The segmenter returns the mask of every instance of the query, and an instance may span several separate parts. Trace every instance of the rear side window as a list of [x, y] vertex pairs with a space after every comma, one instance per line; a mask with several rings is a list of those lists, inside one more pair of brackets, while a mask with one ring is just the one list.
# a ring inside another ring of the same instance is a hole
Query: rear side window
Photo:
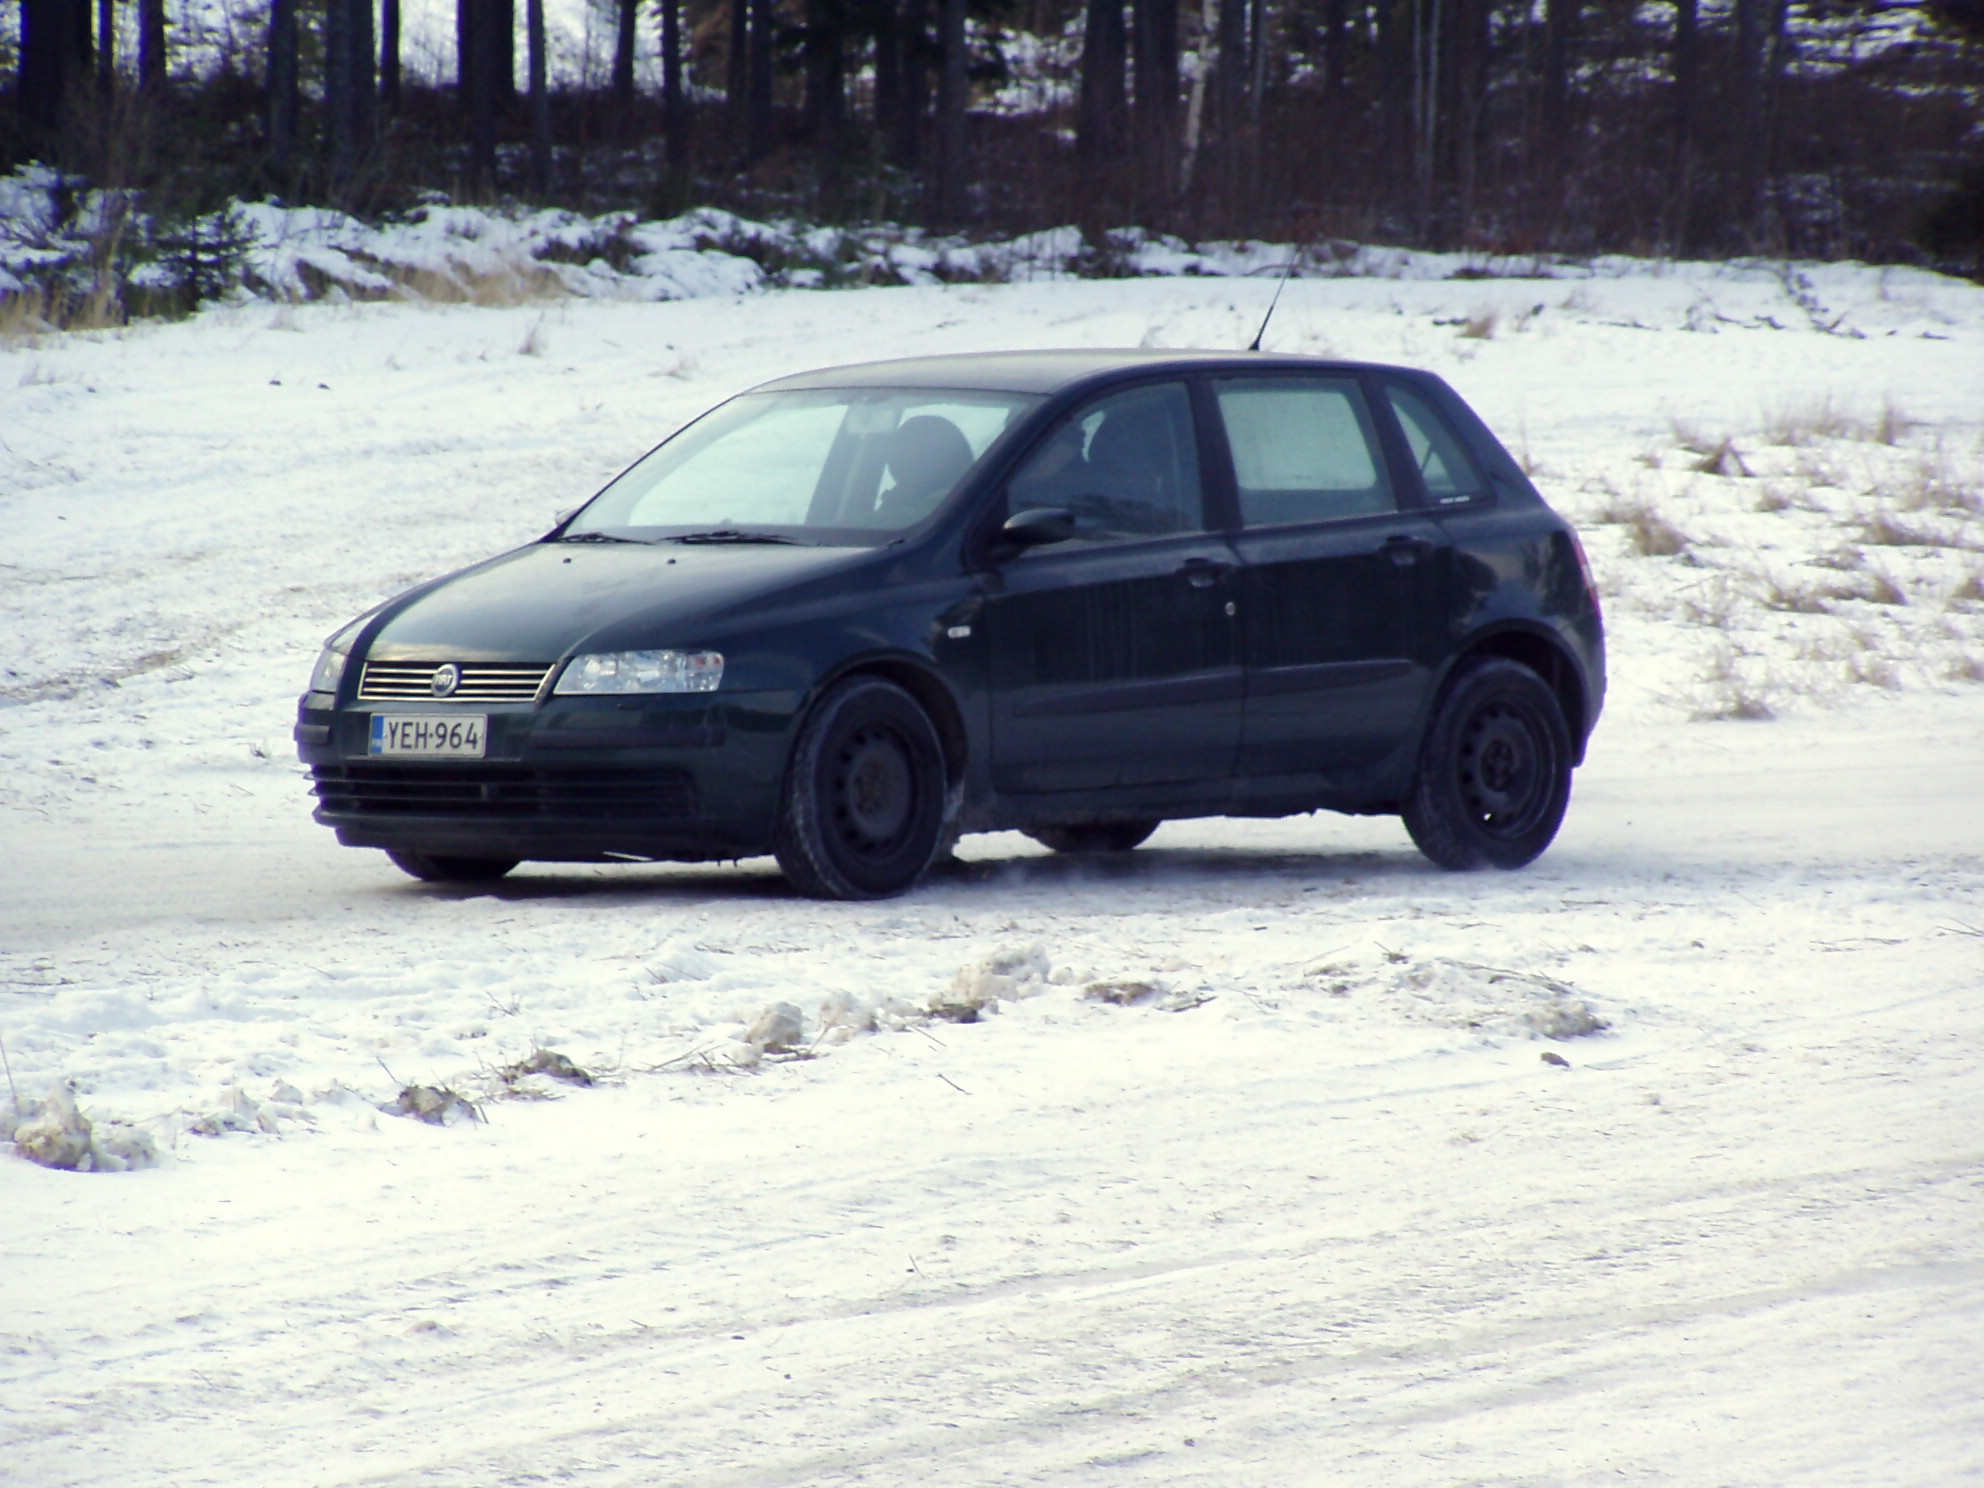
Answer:
[[1460, 442], [1446, 422], [1420, 394], [1398, 384], [1387, 384], [1386, 391], [1430, 501], [1435, 505], [1454, 505], [1478, 500], [1487, 494], [1486, 488]]
[[1212, 384], [1232, 457], [1243, 526], [1262, 527], [1323, 521], [1394, 511], [1396, 506], [1368, 412], [1356, 382], [1346, 379], [1278, 377], [1219, 380]]

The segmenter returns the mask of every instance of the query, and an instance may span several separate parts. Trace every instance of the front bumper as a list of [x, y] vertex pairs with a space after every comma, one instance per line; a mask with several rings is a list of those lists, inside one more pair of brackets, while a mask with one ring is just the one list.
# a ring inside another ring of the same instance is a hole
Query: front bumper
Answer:
[[[447, 855], [565, 861], [733, 858], [767, 852], [792, 727], [804, 698], [798, 691], [706, 696], [551, 699], [542, 704], [464, 708], [444, 703], [335, 704], [327, 694], [307, 694], [300, 700], [295, 734], [299, 756], [312, 771], [316, 821], [334, 829], [341, 844]], [[373, 713], [459, 715], [467, 710], [488, 715], [486, 755], [480, 760], [380, 759], [367, 752]]]

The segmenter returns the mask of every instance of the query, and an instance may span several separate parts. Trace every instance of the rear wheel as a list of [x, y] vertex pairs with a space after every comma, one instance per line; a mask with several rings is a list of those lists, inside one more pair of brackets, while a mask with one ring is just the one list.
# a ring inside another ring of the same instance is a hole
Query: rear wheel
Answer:
[[878, 677], [856, 677], [829, 691], [806, 721], [795, 744], [772, 844], [782, 871], [802, 893], [818, 898], [871, 899], [902, 893], [930, 866], [945, 835], [946, 774], [940, 741], [926, 713], [906, 691]]
[[1440, 867], [1456, 870], [1522, 867], [1537, 858], [1554, 839], [1568, 804], [1572, 769], [1569, 731], [1557, 696], [1533, 670], [1507, 659], [1490, 659], [1454, 679], [1440, 703], [1423, 744], [1416, 777], [1400, 811], [1417, 847]]
[[1161, 823], [1156, 820], [1137, 820], [1044, 825], [1026, 829], [1026, 835], [1057, 853], [1085, 854], [1129, 851], [1147, 840]]
[[519, 859], [470, 857], [432, 854], [406, 850], [388, 850], [388, 858], [404, 872], [417, 879], [427, 882], [452, 883], [490, 882], [500, 879], [518, 865]]

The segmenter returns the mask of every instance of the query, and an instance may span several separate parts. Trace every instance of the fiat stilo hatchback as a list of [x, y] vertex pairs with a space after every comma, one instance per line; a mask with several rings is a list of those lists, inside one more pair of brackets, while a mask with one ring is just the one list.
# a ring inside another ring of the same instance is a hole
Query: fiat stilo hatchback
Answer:
[[330, 638], [300, 702], [295, 739], [314, 780], [317, 821], [424, 880], [493, 880], [523, 861], [727, 860], [770, 852], [803, 893], [854, 899], [902, 892], [964, 833], [1017, 828], [1059, 852], [1126, 852], [1174, 817], [1396, 813], [1425, 856], [1447, 869], [1524, 866], [1553, 840], [1605, 692], [1601, 615], [1577, 539], [1471, 409], [1437, 377], [1409, 369], [1257, 354], [1052, 351], [888, 361], [783, 377], [732, 398], [666, 440], [540, 540], [399, 595]]

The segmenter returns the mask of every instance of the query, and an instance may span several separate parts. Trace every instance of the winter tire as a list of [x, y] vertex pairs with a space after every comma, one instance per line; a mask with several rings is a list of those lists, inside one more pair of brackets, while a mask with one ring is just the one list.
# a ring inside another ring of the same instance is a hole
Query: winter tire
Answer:
[[1555, 837], [1568, 804], [1572, 768], [1569, 730], [1556, 695], [1538, 675], [1520, 663], [1491, 658], [1456, 676], [1444, 692], [1422, 746], [1416, 776], [1400, 811], [1409, 834], [1425, 856], [1444, 869], [1519, 868], [1537, 859]]
[[829, 690], [806, 720], [793, 750], [773, 838], [773, 850], [784, 873], [800, 892], [816, 898], [873, 899], [903, 893], [930, 866], [946, 833], [946, 775], [941, 745], [927, 714], [902, 688], [876, 677], [856, 677]]
[[1156, 820], [1127, 821], [1042, 825], [1026, 829], [1026, 835], [1057, 853], [1086, 854], [1129, 851], [1147, 840], [1161, 823]]
[[518, 865], [519, 859], [489, 858], [439, 855], [407, 850], [388, 850], [388, 858], [404, 872], [424, 882], [447, 883], [467, 883], [490, 882], [500, 879]]

